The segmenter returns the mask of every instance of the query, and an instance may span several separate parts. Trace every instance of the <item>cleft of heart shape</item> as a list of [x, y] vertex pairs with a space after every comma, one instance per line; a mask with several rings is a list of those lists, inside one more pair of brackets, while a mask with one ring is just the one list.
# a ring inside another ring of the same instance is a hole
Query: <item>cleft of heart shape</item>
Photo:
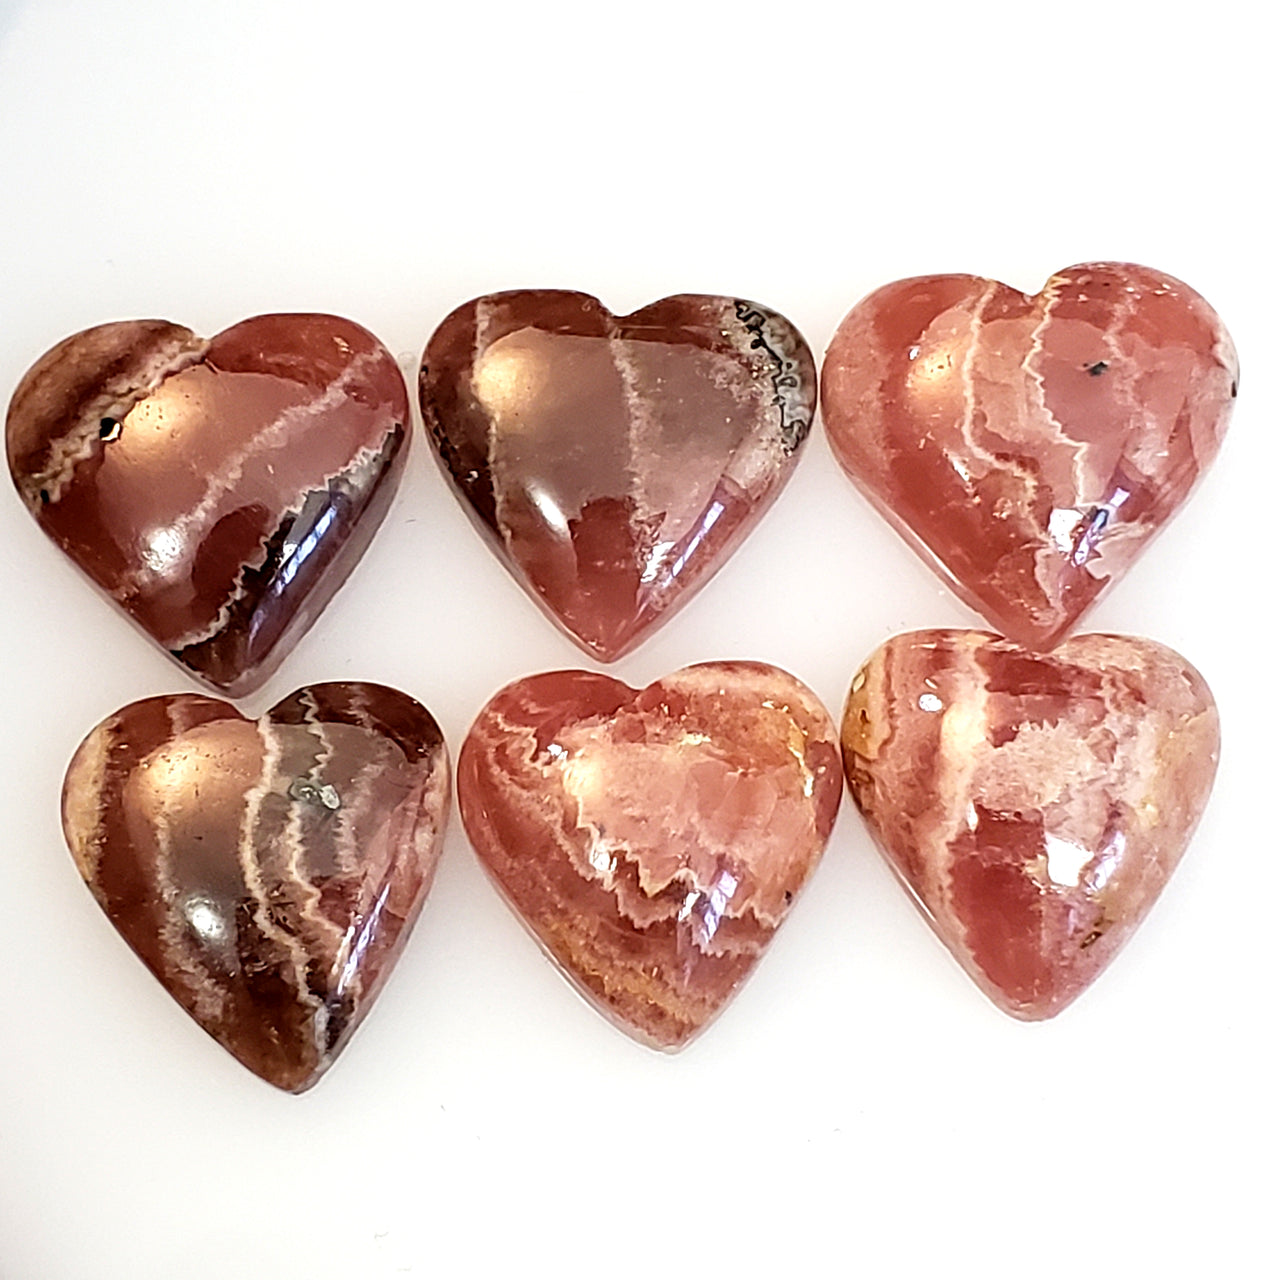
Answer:
[[1011, 640], [1044, 650], [1054, 647], [1175, 513], [1218, 451], [1236, 394], [1238, 371], [1232, 340], [1211, 306], [1187, 285], [1156, 270], [1124, 263], [1093, 263], [1061, 270], [1033, 297], [998, 282], [960, 274], [903, 279], [876, 290], [851, 310], [832, 339], [822, 370], [822, 411], [829, 441], [840, 464], [861, 491], [964, 600]]
[[365, 329], [337, 316], [299, 314], [257, 316], [206, 340], [178, 325], [156, 320], [114, 322], [83, 331], [56, 345], [25, 374], [10, 403], [6, 426], [7, 461], [18, 492], [48, 536], [152, 639], [202, 682], [237, 697], [252, 692], [270, 676], [354, 568], [385, 514], [404, 465], [409, 409], [405, 383], [390, 353]]
[[323, 683], [298, 690], [254, 722], [221, 700], [190, 694], [150, 698], [125, 706], [88, 734], [69, 766], [63, 792], [63, 827], [76, 864], [99, 904], [124, 939], [190, 1016], [251, 1071], [280, 1088], [298, 1093], [312, 1086], [345, 1046], [394, 966], [425, 900], [440, 852], [450, 796], [448, 753], [436, 722], [420, 704], [397, 690], [366, 683]]
[[614, 317], [594, 297], [564, 290], [523, 290], [483, 296], [455, 310], [434, 333], [423, 356], [419, 396], [424, 420], [445, 474], [499, 558], [543, 610], [593, 657], [610, 662], [635, 647], [720, 568], [763, 515], [793, 471], [815, 410], [816, 376], [810, 350], [792, 324], [765, 306], [726, 297], [683, 295], [665, 298], [627, 316]]
[[814, 693], [782, 670], [757, 662], [719, 662], [685, 668], [638, 691], [601, 673], [556, 671], [518, 680], [495, 695], [477, 717], [459, 755], [458, 790], [462, 821], [483, 865], [532, 933], [592, 1004], [628, 1034], [656, 1048], [679, 1049], [701, 1030], [735, 993], [756, 964], [822, 855], [841, 799], [842, 777], [836, 729]]

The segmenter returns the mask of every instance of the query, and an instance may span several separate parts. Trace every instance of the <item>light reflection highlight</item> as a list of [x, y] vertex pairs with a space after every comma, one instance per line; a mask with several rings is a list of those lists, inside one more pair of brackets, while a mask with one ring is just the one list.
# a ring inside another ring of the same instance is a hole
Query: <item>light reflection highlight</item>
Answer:
[[709, 505], [698, 526], [689, 537], [678, 557], [663, 571], [661, 585], [665, 590], [681, 573], [685, 565], [706, 538], [716, 523], [724, 513], [726, 507], [718, 500], [713, 500]]
[[205, 896], [192, 896], [185, 901], [182, 908], [184, 916], [192, 929], [203, 942], [221, 946], [230, 939], [226, 920], [213, 900]]
[[1082, 870], [1092, 859], [1093, 855], [1090, 850], [1072, 841], [1061, 838], [1047, 832], [1044, 838], [1048, 876], [1054, 883], [1066, 887], [1078, 887]]
[[522, 412], [543, 394], [548, 380], [548, 364], [515, 334], [495, 343], [487, 349], [474, 366], [472, 384], [475, 396], [488, 415], [505, 430], [520, 429], [524, 425]]
[[708, 950], [739, 884], [739, 879], [726, 869], [720, 871], [714, 883], [706, 892], [691, 891], [682, 905], [678, 918], [682, 921], [692, 918], [694, 939], [700, 950]]
[[325, 534], [337, 517], [337, 507], [328, 503], [328, 493], [312, 495], [308, 500], [307, 506], [314, 501], [324, 506], [306, 534], [300, 540], [293, 540], [292, 535], [299, 525], [305, 526], [306, 506], [290, 532], [290, 537], [286, 540], [282, 549], [282, 565], [280, 573], [280, 585], [276, 593], [291, 582], [314, 551]]
[[146, 537], [142, 550], [142, 559], [147, 568], [153, 573], [160, 576], [167, 576], [179, 565], [184, 557], [185, 544], [181, 533], [173, 527], [162, 526], [151, 531]]

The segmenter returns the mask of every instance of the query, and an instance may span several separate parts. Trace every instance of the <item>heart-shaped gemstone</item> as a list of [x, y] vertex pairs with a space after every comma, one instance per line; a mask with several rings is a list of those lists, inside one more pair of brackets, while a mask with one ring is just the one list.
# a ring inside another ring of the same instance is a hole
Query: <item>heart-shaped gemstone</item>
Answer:
[[76, 334], [49, 351], [23, 378], [10, 405], [6, 430], [9, 466], [20, 494], [48, 535], [151, 637], [199, 679], [236, 697], [252, 691], [268, 678], [349, 574], [384, 516], [403, 466], [408, 406], [406, 387], [393, 358], [370, 333], [349, 321], [326, 315], [268, 315], [246, 320], [208, 341], [163, 320], [110, 323]]
[[1053, 277], [1038, 296], [1029, 297], [995, 281], [957, 274], [909, 279], [882, 287], [853, 308], [834, 336], [822, 372], [822, 412], [835, 456], [859, 488], [969, 605], [1010, 638], [1032, 647], [1052, 648], [1110, 582], [1116, 580], [1179, 507], [1218, 450], [1236, 391], [1237, 363], [1231, 340], [1217, 315], [1199, 295], [1174, 278], [1138, 265], [1103, 263], [1072, 267]]
[[63, 794], [64, 831], [78, 867], [109, 919], [188, 1014], [249, 1069], [281, 1089], [299, 1093], [313, 1085], [345, 1045], [395, 964], [429, 889], [447, 816], [450, 766], [440, 730], [425, 708], [399, 691], [366, 683], [327, 683], [300, 689], [255, 722], [218, 699], [186, 694], [138, 701], [109, 717], [86, 738], [69, 767]]
[[463, 824], [484, 865], [531, 931], [591, 1002], [626, 1032], [658, 1048], [680, 1048], [716, 1014], [753, 969], [823, 852], [840, 801], [842, 780], [834, 725], [813, 693], [785, 672], [763, 664], [725, 661], [686, 668], [639, 691], [601, 674], [569, 670], [533, 676], [505, 687], [482, 709], [459, 754], [458, 787]]
[[938, 630], [900, 635], [878, 649], [854, 678], [842, 724], [844, 759], [853, 794], [877, 842], [941, 939], [997, 1006], [1020, 1019], [1054, 1016], [1091, 984], [1135, 931], [1181, 858], [1207, 800], [1216, 770], [1219, 735], [1215, 704], [1201, 676], [1181, 657], [1153, 641], [1107, 635], [1074, 636], [1050, 654], [1037, 654], [985, 632]]
[[419, 390], [424, 419], [445, 471], [507, 567], [535, 600], [593, 656], [611, 662], [635, 646], [723, 564], [772, 502], [793, 469], [814, 413], [816, 382], [812, 357], [802, 337], [784, 318], [763, 307], [731, 298], [690, 295], [670, 297], [617, 319], [594, 298], [574, 291], [525, 290], [482, 297], [454, 311], [438, 328], [425, 350]]

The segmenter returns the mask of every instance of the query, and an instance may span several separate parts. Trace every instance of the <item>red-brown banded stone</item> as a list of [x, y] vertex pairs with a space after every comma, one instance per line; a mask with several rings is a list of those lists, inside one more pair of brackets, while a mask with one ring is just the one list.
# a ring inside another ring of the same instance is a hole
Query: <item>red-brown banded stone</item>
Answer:
[[253, 722], [219, 699], [186, 694], [137, 701], [106, 719], [86, 738], [70, 764], [63, 792], [63, 827], [78, 867], [108, 917], [141, 959], [193, 1018], [250, 1070], [282, 1089], [298, 1093], [312, 1086], [335, 1059], [372, 1003], [404, 946], [432, 881], [448, 810], [450, 764], [436, 721], [415, 700], [387, 687], [361, 683], [327, 683], [300, 689]]
[[877, 650], [854, 678], [841, 726], [844, 760], [853, 795], [879, 846], [941, 939], [987, 995], [1004, 1011], [1027, 1020], [1052, 1017], [1080, 994], [1111, 961], [1145, 916], [1181, 858], [1207, 801], [1217, 765], [1219, 730], [1215, 703], [1201, 676], [1180, 656], [1153, 641], [1108, 635], [1074, 636], [1049, 655], [1035, 653], [986, 632], [938, 630], [899, 635]]
[[1002, 633], [1025, 645], [1051, 649], [1172, 516], [1218, 451], [1236, 391], [1238, 369], [1231, 338], [1212, 308], [1188, 286], [1155, 270], [1127, 264], [1101, 263], [1072, 267], [1052, 277], [1041, 294], [1029, 297], [993, 280], [958, 274], [901, 280], [873, 292], [850, 312], [833, 338], [822, 369], [822, 413], [834, 454], [857, 486], [957, 593]]
[[253, 317], [207, 341], [167, 321], [117, 321], [78, 333], [53, 348], [24, 376], [9, 406], [6, 431], [9, 466], [19, 493], [44, 530], [133, 621], [193, 675], [236, 697], [252, 691], [269, 677], [352, 570], [384, 516], [403, 468], [409, 409], [405, 383], [391, 355], [363, 328], [335, 316], [298, 314]]
[[793, 469], [815, 409], [816, 379], [812, 357], [801, 335], [782, 316], [756, 304], [724, 297], [684, 295], [665, 298], [625, 317], [614, 317], [592, 296], [568, 291], [524, 290], [481, 297], [455, 310], [437, 329], [424, 353], [419, 389], [423, 416], [443, 468], [503, 563], [542, 608], [593, 656], [610, 662], [633, 648], [721, 566], [764, 513]]
[[592, 1003], [630, 1035], [661, 1049], [679, 1049], [719, 1011], [756, 964], [822, 854], [840, 801], [842, 781], [835, 727], [814, 694], [785, 672], [759, 663], [725, 662], [688, 667], [639, 691], [602, 674], [568, 670], [534, 676], [506, 686], [482, 709], [459, 754], [458, 787], [463, 824], [483, 864], [533, 934]]

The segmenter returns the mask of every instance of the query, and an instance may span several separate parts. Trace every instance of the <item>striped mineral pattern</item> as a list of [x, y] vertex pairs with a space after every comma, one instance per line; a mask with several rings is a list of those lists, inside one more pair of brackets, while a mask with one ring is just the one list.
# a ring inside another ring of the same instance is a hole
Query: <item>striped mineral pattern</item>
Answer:
[[1108, 635], [1077, 635], [1046, 656], [985, 632], [938, 630], [899, 635], [877, 650], [855, 677], [844, 714], [842, 737], [845, 767], [855, 799], [880, 847], [941, 939], [987, 995], [1004, 1011], [1029, 1021], [1054, 1016], [1091, 984], [1135, 931], [1178, 863], [1206, 804], [1216, 769], [1219, 735], [1216, 707], [1203, 679], [1183, 658], [1153, 641]]
[[424, 355], [419, 388], [424, 419], [446, 474], [502, 561], [540, 606], [595, 658], [611, 662], [633, 648], [720, 567], [763, 515], [794, 468], [814, 412], [817, 380], [809, 347], [787, 320], [764, 307], [732, 298], [688, 295], [667, 298], [617, 319], [594, 298], [577, 292], [529, 290], [485, 296], [456, 309], [433, 334]]
[[1051, 649], [1172, 516], [1218, 451], [1237, 389], [1237, 361], [1231, 341], [1218, 316], [1198, 294], [1174, 278], [1137, 265], [1102, 263], [1072, 267], [1053, 277], [1040, 294], [1031, 298], [995, 281], [962, 275], [913, 278], [886, 285], [854, 307], [834, 336], [822, 372], [822, 413], [834, 454], [857, 486], [954, 590], [995, 628], [1021, 644]]
[[463, 824], [485, 867], [533, 934], [591, 1002], [626, 1032], [653, 1047], [679, 1049], [717, 1013], [752, 970], [819, 860], [834, 821], [843, 786], [835, 726], [813, 693], [786, 673], [761, 663], [727, 662], [689, 667], [638, 691], [602, 674], [568, 670], [534, 676], [506, 686], [481, 711], [462, 748], [457, 775]]
[[195, 677], [238, 697], [263, 684], [349, 574], [384, 516], [403, 467], [409, 408], [405, 383], [391, 355], [364, 328], [326, 315], [268, 315], [247, 320], [206, 341], [167, 321], [114, 322], [81, 332], [52, 348], [25, 376], [11, 400], [6, 427], [8, 462], [19, 493], [44, 530], [132, 620]]
[[189, 1015], [250, 1070], [282, 1089], [299, 1093], [314, 1084], [344, 1046], [394, 965], [425, 899], [438, 857], [449, 798], [449, 764], [441, 733], [427, 710], [401, 692], [369, 683], [326, 683], [299, 690], [254, 722], [220, 700], [187, 694], [138, 701], [109, 717], [85, 739], [68, 769], [63, 796], [63, 827], [78, 867], [109, 919]]

